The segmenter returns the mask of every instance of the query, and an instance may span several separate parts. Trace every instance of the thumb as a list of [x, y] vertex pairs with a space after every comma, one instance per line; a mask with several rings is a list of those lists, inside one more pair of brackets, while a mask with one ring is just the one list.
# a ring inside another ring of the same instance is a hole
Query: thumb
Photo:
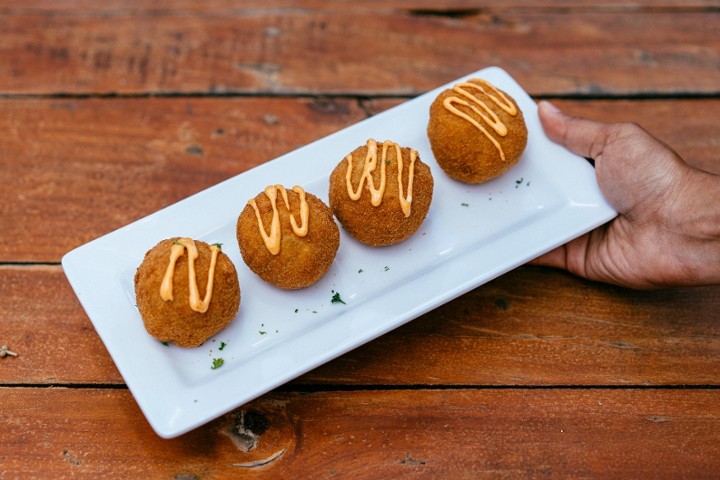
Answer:
[[546, 100], [539, 103], [538, 113], [541, 123], [548, 137], [555, 142], [567, 148], [574, 153], [584, 157], [594, 159], [602, 153], [603, 148], [607, 143], [610, 132], [609, 125], [607, 124], [565, 114], [554, 105]]

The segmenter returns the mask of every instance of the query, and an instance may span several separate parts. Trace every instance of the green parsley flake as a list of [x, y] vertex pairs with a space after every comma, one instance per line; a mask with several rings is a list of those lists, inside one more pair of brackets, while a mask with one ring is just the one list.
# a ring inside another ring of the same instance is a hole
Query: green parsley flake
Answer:
[[260, 335], [264, 335], [268, 333], [265, 331], [260, 330], [259, 333]]
[[461, 206], [465, 207], [469, 207], [469, 204], [467, 203], [461, 203]]
[[390, 267], [389, 266], [385, 266], [384, 268], [384, 272], [385, 270], [386, 272], [390, 270]]
[[333, 293], [331, 300], [331, 303], [338, 303], [347, 304], [341, 298], [339, 292], [335, 292], [333, 289], [332, 293]]
[[222, 340], [219, 348], [220, 352], [221, 351], [227, 346], [227, 343], [223, 341]]
[[224, 359], [222, 358], [214, 358], [212, 362], [212, 366], [211, 369], [214, 370], [215, 370], [223, 366], [224, 364]]

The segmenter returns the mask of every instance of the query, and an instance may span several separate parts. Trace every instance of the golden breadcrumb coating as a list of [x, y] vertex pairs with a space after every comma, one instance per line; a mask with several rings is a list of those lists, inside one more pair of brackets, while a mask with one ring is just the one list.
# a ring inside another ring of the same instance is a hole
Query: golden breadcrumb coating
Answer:
[[[430, 108], [430, 115], [427, 131], [434, 157], [446, 174], [452, 178], [467, 183], [480, 183], [485, 182], [506, 172], [520, 160], [527, 143], [527, 129], [522, 112], [510, 95], [498, 89], [499, 95], [482, 80], [472, 79], [467, 82], [482, 86], [485, 92], [472, 87], [464, 89], [498, 116], [499, 122], [507, 128], [507, 133], [503, 135], [496, 132], [490, 124], [471, 108], [473, 106], [490, 118], [483, 110], [483, 106], [452, 89], [446, 89], [435, 99]], [[510, 109], [514, 108], [517, 114], [511, 115], [489, 96], [491, 95], [504, 104], [503, 95], [509, 101]], [[448, 108], [448, 98], [454, 98], [466, 103], [454, 102], [450, 106], [478, 123], [477, 125]], [[478, 125], [488, 133], [483, 133]]]
[[[306, 201], [308, 206], [308, 230], [306, 236], [298, 236], [292, 230], [290, 220], [291, 213], [298, 223], [300, 218], [300, 197], [297, 192], [287, 188], [290, 209], [289, 213], [279, 194], [277, 202], [281, 237], [279, 253], [274, 256], [267, 248], [261, 235], [256, 214], [250, 203], [245, 206], [238, 218], [236, 231], [238, 244], [244, 261], [249, 268], [263, 280], [282, 289], [288, 290], [305, 288], [317, 282], [330, 268], [339, 247], [339, 230], [327, 205], [314, 195], [305, 192]], [[265, 193], [261, 192], [254, 199], [261, 217], [265, 230], [269, 232], [273, 214], [273, 210], [271, 202]]]
[[[220, 251], [218, 255], [215, 268], [212, 295], [207, 311], [202, 313], [192, 310], [189, 303], [188, 258], [187, 252], [178, 258], [172, 282], [173, 288], [173, 300], [167, 301], [160, 296], [161, 285], [170, 261], [171, 248], [180, 238], [171, 238], [162, 241], [148, 251], [136, 272], [134, 280], [137, 305], [148, 333], [160, 341], [169, 342], [182, 347], [197, 347], [231, 323], [238, 311], [240, 302], [240, 289], [236, 269], [229, 257]], [[195, 240], [199, 256], [195, 262], [195, 268], [198, 288], [201, 298], [205, 295], [211, 258], [211, 249], [209, 244]]]
[[[412, 201], [410, 205], [410, 215], [406, 216], [401, 207], [398, 180], [397, 154], [395, 148], [388, 148], [386, 161], [386, 181], [384, 194], [380, 204], [376, 206], [371, 204], [371, 195], [367, 180], [363, 185], [360, 198], [356, 200], [351, 199], [348, 192], [346, 177], [348, 166], [347, 156], [338, 164], [330, 175], [329, 201], [332, 211], [345, 230], [362, 243], [375, 247], [393, 245], [405, 240], [415, 233], [423, 222], [430, 208], [434, 183], [430, 168], [419, 157], [415, 158], [412, 191]], [[367, 144], [357, 148], [349, 154], [352, 156], [351, 189], [357, 189], [360, 183], [369, 146]], [[402, 182], [403, 196], [407, 195], [409, 168], [411, 148], [401, 147], [401, 154], [403, 161]], [[376, 187], [380, 185], [380, 165], [372, 173], [373, 182]], [[378, 162], [382, 162], [381, 153], [386, 142], [377, 142]]]

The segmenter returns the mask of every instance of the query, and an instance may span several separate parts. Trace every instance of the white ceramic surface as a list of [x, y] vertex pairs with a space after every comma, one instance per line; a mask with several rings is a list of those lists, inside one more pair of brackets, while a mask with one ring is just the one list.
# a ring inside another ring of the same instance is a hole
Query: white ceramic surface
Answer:
[[[585, 160], [548, 141], [538, 121], [536, 103], [501, 68], [491, 67], [474, 73], [230, 179], [69, 252], [62, 260], [63, 268], [80, 301], [153, 429], [162, 437], [171, 438], [191, 430], [356, 347], [363, 344], [613, 218], [615, 214], [598, 189], [593, 169]], [[342, 231], [339, 252], [328, 274], [312, 287], [298, 291], [282, 291], [264, 283], [243, 265], [235, 237], [236, 218], [246, 202], [269, 184], [299, 185], [327, 202], [329, 173], [345, 155], [369, 139], [390, 140], [416, 149], [433, 172], [435, 187], [431, 209], [423, 225], [411, 239], [393, 247], [373, 248], [362, 245]], [[220, 244], [236, 265], [243, 296], [238, 316], [229, 327], [197, 349], [185, 349], [161, 344], [146, 333], [134, 302], [133, 276], [146, 251], [163, 238], [185, 236]], [[528, 146], [521, 162], [503, 176], [482, 185], [469, 185], [450, 180], [435, 163], [426, 134], [429, 105], [442, 89], [468, 77], [482, 77], [513, 96], [523, 111], [529, 131]], [[212, 370], [213, 358], [224, 358], [224, 366]], [[339, 293], [346, 304], [330, 302], [334, 291]]]

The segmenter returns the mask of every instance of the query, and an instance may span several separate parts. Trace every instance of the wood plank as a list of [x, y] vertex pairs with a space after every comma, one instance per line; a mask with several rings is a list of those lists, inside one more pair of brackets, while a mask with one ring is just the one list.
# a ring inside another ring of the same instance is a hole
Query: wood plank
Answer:
[[8, 357], [0, 359], [0, 384], [86, 384], [91, 383], [124, 384], [121, 376], [67, 281], [60, 266], [0, 266], [0, 303], [4, 311], [0, 341], [19, 355], [14, 358]]
[[[674, 289], [652, 292], [635, 292], [585, 281], [548, 269], [525, 267], [509, 273], [296, 380], [294, 385], [489, 385], [493, 386], [532, 385], [720, 385], [720, 287]], [[0, 266], [0, 296], [4, 310], [2, 338], [20, 357], [0, 359], [0, 384], [122, 384], [122, 379], [58, 266]]]
[[[720, 42], [715, 31], [720, 19], [716, 0], [582, 0], [436, 1], [270, 0], [200, 2], [190, 1], [0, 0], [0, 181], [0, 344], [8, 344], [21, 356], [0, 358], [0, 478], [417, 478], [717, 478], [720, 457], [720, 286], [639, 292], [588, 282], [545, 268], [521, 267], [187, 435], [168, 441], [154, 435], [56, 263], [67, 250], [180, 199], [402, 101], [394, 95], [411, 96], [487, 64], [501, 64], [535, 96], [591, 99], [555, 101], [566, 111], [610, 121], [635, 120], [676, 148], [691, 164], [720, 174], [717, 139]], [[674, 100], [642, 100], [656, 95]]]
[[713, 10], [642, 10], [633, 12], [531, 11], [486, 12], [481, 9], [460, 17], [430, 15], [394, 10], [281, 9], [180, 12], [169, 10], [117, 10], [101, 15], [62, 11], [16, 13], [0, 17], [0, 63], [7, 71], [0, 78], [0, 94], [264, 93], [308, 93], [414, 95], [488, 65], [502, 65], [534, 94], [610, 95], [661, 94], [716, 94], [720, 78], [719, 62], [720, 40], [714, 28], [720, 21], [720, 12]]
[[712, 100], [707, 103], [702, 100], [689, 100], [677, 101], [673, 100], [643, 101], [621, 100], [615, 101], [594, 102], [590, 109], [586, 103], [560, 101], [556, 102], [560, 108], [565, 109], [570, 115], [589, 116], [605, 122], [637, 122], [658, 138], [667, 143], [691, 165], [720, 175], [720, 159], [717, 154], [720, 142], [720, 100]]
[[416, 385], [434, 384], [455, 385], [717, 385], [720, 378], [720, 287], [639, 292], [583, 281], [569, 275], [548, 269], [525, 267], [515, 270], [445, 305], [326, 366], [318, 368], [299, 380], [308, 383], [339, 382], [366, 385], [381, 384]]
[[[3, 445], [0, 455], [0, 471], [12, 478], [118, 477], [131, 478], [305, 478], [311, 471], [313, 478], [517, 478], [559, 477], [564, 478], [714, 478], [720, 469], [720, 394], [719, 390], [608, 389], [528, 390], [518, 389], [371, 391], [270, 394], [223, 418], [177, 439], [163, 440], [153, 434], [127, 390], [0, 388], [3, 406], [0, 416]], [[242, 450], [253, 436], [258, 445], [248, 453]], [[232, 432], [237, 423], [244, 429], [244, 437]]]
[[[364, 118], [365, 114], [353, 100], [240, 98], [236, 99], [131, 98], [127, 99], [30, 99], [2, 101], [0, 128], [9, 133], [0, 139], [0, 232], [0, 261], [57, 261], [69, 250], [219, 182]], [[248, 199], [241, 196], [236, 201], [238, 212]]]
[[[412, 10], [446, 12], [449, 16], [454, 12], [481, 10], [542, 9], [558, 9], [612, 11], [624, 10], [633, 12], [642, 9], [686, 9], [711, 8], [716, 6], [715, 0], [618, 0], [612, 1], [578, 0], [506, 0], [484, 1], [481, 8], [476, 0], [402, 0], [398, 1], [366, 0], [359, 2], [351, 0], [243, 0], [242, 10], [255, 9], [271, 10], [278, 9], [339, 9], [356, 11], [361, 10]], [[157, 11], [167, 10], [200, 12], [229, 10], [236, 11], [240, 9], [236, 0], [216, 0], [211, 3], [201, 2], [194, 0], [125, 0], [121, 5], [111, 0], [27, 0], [20, 5], [12, 0], [0, 0], [0, 9], [12, 12], [43, 11], [66, 11], [71, 9], [94, 13], [124, 10]]]
[[715, 173], [720, 175], [720, 161], [717, 152], [720, 147], [720, 100], [714, 99], [708, 103], [699, 99], [694, 100], [690, 99], [681, 102], [669, 101], [626, 100], [593, 102], [592, 106], [583, 102], [556, 101], [558, 106], [573, 115], [586, 116], [607, 122], [624, 122], [629, 121], [638, 123], [658, 138], [671, 146], [690, 165]]
[[[550, 99], [566, 113], [605, 122], [636, 122], [658, 138], [668, 144], [691, 165], [720, 175], [720, 161], [716, 153], [719, 147], [720, 129], [720, 103], [717, 99], [651, 100], [632, 100], [620, 99], [579, 101], [575, 100]], [[362, 101], [363, 107], [370, 115], [374, 115], [400, 104], [404, 100], [395, 98], [373, 98]]]
[[[80, 245], [241, 172], [351, 124], [401, 101], [397, 99], [374, 99], [359, 106], [353, 99], [214, 98], [0, 99], [0, 130], [7, 132], [0, 141], [0, 223], [0, 262], [58, 262], [63, 254]], [[571, 112], [605, 120], [633, 120], [645, 125], [695, 165], [720, 174], [717, 150], [719, 101], [704, 99], [664, 101], [564, 101], [557, 104]]]

